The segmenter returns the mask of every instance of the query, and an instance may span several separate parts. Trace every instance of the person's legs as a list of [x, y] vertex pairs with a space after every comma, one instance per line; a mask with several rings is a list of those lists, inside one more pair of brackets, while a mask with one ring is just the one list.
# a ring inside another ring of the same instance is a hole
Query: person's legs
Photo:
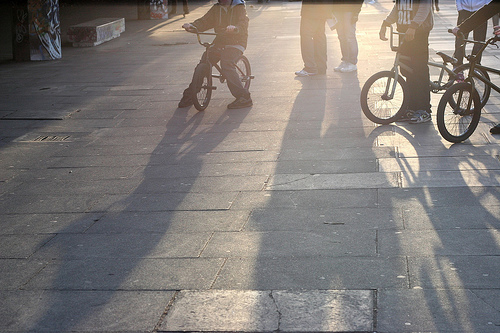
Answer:
[[[473, 31], [473, 39], [476, 41], [484, 41], [486, 40], [487, 30], [487, 25], [488, 27], [487, 21], [482, 24], [476, 27]], [[472, 52], [473, 54], [477, 54], [482, 47], [482, 45], [480, 44], [474, 44]], [[481, 64], [481, 56], [479, 56], [477, 60], [479, 64], [480, 62]]]
[[356, 37], [356, 23], [352, 24], [353, 18], [353, 12], [342, 12], [339, 16], [339, 21], [337, 30], [341, 51], [342, 57], [341, 61], [347, 62], [351, 64], [357, 64], [358, 50], [358, 45]]
[[[456, 66], [463, 64], [463, 60], [465, 53], [465, 49], [462, 44], [463, 42], [459, 37], [455, 38], [455, 49], [454, 56], [458, 61]], [[474, 13], [464, 10], [460, 10], [458, 13], [457, 26], [459, 25]], [[464, 35], [465, 40], [466, 39], [468, 38], [468, 34]]]
[[183, 4], [183, 12], [184, 14], [188, 14], [189, 12], [188, 4], [188, 0], [182, 0]]
[[[183, 92], [183, 96], [181, 100], [178, 105], [179, 108], [182, 108], [187, 107], [192, 105], [192, 95], [194, 87], [194, 73], [198, 67], [205, 63], [207, 55], [207, 52], [204, 52], [202, 56], [193, 73], [193, 76], [191, 81], [188, 87]], [[211, 64], [212, 63], [216, 63], [219, 61], [220, 57], [220, 50], [213, 48], [214, 49], [210, 49], [209, 55]]]
[[410, 94], [409, 99], [409, 110], [415, 111], [422, 110], [430, 113], [430, 97], [429, 78], [428, 57], [428, 40], [429, 32], [423, 32], [417, 31], [414, 40], [410, 42], [404, 42], [401, 46], [401, 54], [410, 57], [411, 61], [408, 63], [404, 62], [411, 67], [412, 72], [401, 71], [404, 76], [405, 74]]
[[304, 66], [304, 70], [309, 73], [317, 73], [319, 69], [324, 70], [326, 69], [326, 43], [325, 24], [325, 20], [304, 16], [301, 18], [300, 29], [301, 51]]
[[250, 93], [244, 88], [240, 79], [239, 75], [236, 70], [236, 63], [243, 53], [238, 49], [231, 47], [227, 47], [222, 51], [220, 60], [221, 66], [221, 70], [227, 81], [228, 87], [231, 93], [235, 98], [243, 97], [250, 98]]

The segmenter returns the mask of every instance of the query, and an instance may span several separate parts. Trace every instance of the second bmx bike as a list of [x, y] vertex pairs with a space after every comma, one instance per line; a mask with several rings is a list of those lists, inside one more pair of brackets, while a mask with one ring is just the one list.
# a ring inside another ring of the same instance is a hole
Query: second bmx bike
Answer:
[[[200, 35], [206, 35], [217, 36], [217, 33], [211, 33], [199, 32], [194, 26], [193, 33], [197, 34], [198, 43], [206, 49], [205, 54], [195, 70], [193, 76], [194, 88], [192, 94], [192, 98], [193, 104], [198, 111], [204, 111], [208, 106], [212, 96], [212, 91], [217, 89], [217, 87], [213, 85], [213, 78], [217, 79], [223, 84], [226, 80], [221, 68], [217, 63], [211, 63], [209, 55], [214, 42], [203, 42]], [[236, 71], [238, 74], [244, 88], [248, 90], [250, 86], [251, 81], [254, 77], [251, 73], [251, 67], [249, 61], [245, 55], [241, 55], [236, 64]], [[213, 68], [215, 68], [217, 72], [214, 73]]]

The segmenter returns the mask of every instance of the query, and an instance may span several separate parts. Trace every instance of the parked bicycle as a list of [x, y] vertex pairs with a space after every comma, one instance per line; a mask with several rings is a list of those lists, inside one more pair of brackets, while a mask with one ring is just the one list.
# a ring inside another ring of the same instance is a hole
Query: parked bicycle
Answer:
[[[403, 62], [409, 58], [400, 54], [399, 49], [405, 33], [394, 32], [392, 25], [390, 28], [390, 44], [391, 50], [396, 52], [394, 64], [391, 70], [378, 72], [371, 76], [365, 83], [361, 91], [360, 101], [362, 110], [366, 117], [372, 121], [379, 124], [388, 124], [398, 120], [402, 116], [406, 113], [408, 105], [408, 86], [405, 80], [399, 73], [400, 68], [412, 73], [412, 69]], [[440, 72], [437, 81], [430, 81], [429, 84], [430, 89], [434, 94], [448, 89], [458, 80], [468, 75], [470, 68], [470, 64], [464, 64], [457, 67], [453, 68], [457, 63], [456, 59], [441, 52], [436, 52], [442, 59], [442, 63], [428, 62], [428, 66], [439, 68]], [[485, 104], [489, 97], [490, 91], [490, 87], [486, 85], [481, 87], [478, 81], [478, 89], [481, 93], [480, 102]], [[477, 76], [485, 77], [489, 79], [488, 74], [479, 68], [476, 68]], [[395, 45], [395, 36], [398, 36], [398, 46]]]
[[500, 40], [500, 36], [494, 36], [485, 42], [470, 40], [464, 40], [464, 43], [474, 43], [483, 45], [477, 54], [467, 56], [469, 63], [470, 69], [464, 82], [455, 84], [448, 88], [442, 97], [439, 103], [437, 113], [437, 122], [439, 131], [443, 138], [450, 142], [456, 143], [464, 141], [471, 136], [477, 127], [481, 116], [481, 110], [485, 104], [481, 99], [481, 89], [484, 85], [489, 89], [493, 88], [496, 92], [500, 92], [500, 87], [492, 83], [488, 74], [489, 73], [500, 75], [500, 70], [480, 65], [478, 60], [485, 49], [490, 45], [494, 45], [498, 47], [496, 43]]
[[[197, 36], [198, 41], [200, 45], [205, 47], [206, 52], [199, 65], [197, 66], [193, 75], [193, 81], [195, 84], [192, 97], [193, 104], [197, 110], [201, 111], [205, 110], [208, 106], [212, 96], [212, 91], [218, 89], [213, 84], [212, 78], [218, 78], [222, 84], [226, 79], [223, 74], [220, 66], [216, 63], [211, 63], [209, 55], [213, 42], [202, 42], [201, 35], [217, 36], [217, 33], [212, 33], [198, 32], [197, 27], [192, 26], [193, 31]], [[250, 88], [251, 81], [254, 77], [251, 73], [251, 67], [249, 61], [245, 55], [241, 55], [241, 56], [236, 63], [236, 70], [245, 89]], [[218, 73], [213, 73], [213, 68], [215, 68]]]

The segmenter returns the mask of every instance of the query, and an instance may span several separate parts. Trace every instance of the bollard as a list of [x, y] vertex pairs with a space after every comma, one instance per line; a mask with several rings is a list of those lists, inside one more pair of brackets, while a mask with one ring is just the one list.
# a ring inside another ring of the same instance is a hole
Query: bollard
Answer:
[[62, 58], [61, 35], [59, 13], [59, 0], [18, 0], [14, 2], [13, 13], [13, 60], [20, 61], [53, 60]]

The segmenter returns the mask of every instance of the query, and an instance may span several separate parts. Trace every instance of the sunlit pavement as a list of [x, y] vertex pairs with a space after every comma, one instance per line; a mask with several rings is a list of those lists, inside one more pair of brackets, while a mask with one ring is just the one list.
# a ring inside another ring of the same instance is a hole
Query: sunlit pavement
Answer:
[[[61, 61], [1, 64], [0, 75], [0, 332], [169, 332], [190, 331], [233, 332], [500, 332], [500, 162], [499, 137], [490, 135], [488, 129], [500, 120], [498, 93], [492, 93], [476, 132], [465, 143], [452, 145], [440, 137], [435, 121], [418, 125], [376, 126], [363, 116], [358, 102], [362, 84], [374, 73], [391, 67], [394, 57], [387, 42], [378, 40], [379, 25], [394, 3], [388, 0], [364, 5], [357, 28], [360, 50], [358, 72], [343, 74], [332, 71], [341, 62], [336, 32], [328, 32], [329, 69], [326, 75], [298, 79], [293, 73], [302, 68], [299, 40], [300, 2], [276, 1], [262, 4], [247, 2], [250, 21], [248, 56], [255, 76], [251, 88], [254, 107], [230, 111], [225, 106], [233, 100], [225, 84], [218, 83], [206, 112], [176, 107], [203, 50], [194, 36], [180, 30], [181, 25], [202, 15], [210, 5], [194, 8], [186, 18], [179, 16], [163, 21], [128, 21], [122, 37], [92, 48], [64, 47]], [[441, 1], [430, 38], [431, 58], [437, 61], [436, 50], [452, 55], [455, 41], [445, 30], [454, 26], [457, 12], [453, 1]], [[500, 51], [492, 48], [485, 53], [483, 64], [497, 66]], [[441, 95], [433, 94], [433, 118]]]

